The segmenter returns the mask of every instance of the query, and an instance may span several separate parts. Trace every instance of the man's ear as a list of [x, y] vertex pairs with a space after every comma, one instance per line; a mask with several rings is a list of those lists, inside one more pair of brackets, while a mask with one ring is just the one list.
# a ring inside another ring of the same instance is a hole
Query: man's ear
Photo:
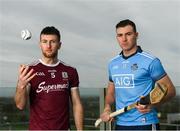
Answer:
[[61, 47], [62, 42], [59, 42], [59, 46], [58, 49], [62, 48]]
[[136, 37], [138, 40], [139, 36], [139, 33], [137, 31], [136, 33]]

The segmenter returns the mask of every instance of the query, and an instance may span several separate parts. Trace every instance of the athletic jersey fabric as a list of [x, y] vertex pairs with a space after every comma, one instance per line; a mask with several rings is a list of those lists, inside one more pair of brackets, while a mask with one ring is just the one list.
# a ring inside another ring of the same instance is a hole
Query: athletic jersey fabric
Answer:
[[[120, 109], [133, 103], [138, 101], [140, 98], [140, 96], [147, 96], [154, 86], [156, 81], [160, 79], [166, 75], [166, 74], [161, 63], [159, 59], [155, 57], [150, 54], [145, 52], [138, 46], [137, 52], [128, 57], [125, 57], [122, 52], [116, 57], [110, 61], [110, 62], [108, 66], [109, 74], [109, 80], [114, 83], [115, 87], [115, 94], [116, 110]], [[116, 119], [116, 124], [119, 125], [131, 126], [138, 125], [146, 125], [158, 123], [157, 113], [155, 109], [154, 108], [151, 112], [144, 114], [140, 113], [137, 109], [132, 109], [132, 110], [117, 116]]]
[[30, 92], [30, 122], [29, 129], [32, 130], [65, 130], [69, 129], [69, 104], [70, 92], [71, 88], [73, 88], [78, 87], [79, 83], [78, 73], [77, 73], [76, 69], [72, 67], [67, 65], [60, 61], [53, 65], [47, 65], [40, 60], [39, 60], [29, 65], [30, 69], [32, 69], [33, 68], [36, 75], [30, 82], [31, 87]]

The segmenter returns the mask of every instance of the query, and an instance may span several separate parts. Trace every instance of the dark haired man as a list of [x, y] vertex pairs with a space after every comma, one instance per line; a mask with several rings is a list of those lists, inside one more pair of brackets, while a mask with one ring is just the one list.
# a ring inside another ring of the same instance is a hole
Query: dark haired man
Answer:
[[[105, 107], [104, 111], [101, 115], [101, 119], [104, 121], [112, 120], [109, 115], [111, 111], [111, 106], [115, 101], [116, 105], [116, 110], [120, 109], [140, 100], [140, 96], [146, 96], [151, 91], [155, 84], [157, 82], [164, 85], [168, 87], [168, 91], [166, 96], [160, 104], [161, 104], [169, 100], [176, 95], [175, 88], [173, 84], [164, 69], [159, 59], [156, 57], [142, 50], [140, 46], [137, 45], [138, 32], [136, 30], [136, 26], [134, 22], [128, 19], [119, 22], [116, 26], [116, 32], [117, 36], [116, 37], [119, 44], [122, 49], [121, 53], [110, 61], [108, 68], [109, 70], [109, 81], [107, 91]], [[159, 122], [155, 108], [158, 105], [137, 105], [135, 108], [120, 115], [116, 116], [116, 130], [148, 130], [159, 129]]]
[[40, 34], [40, 42], [39, 42], [42, 53], [42, 58], [34, 62], [29, 65], [21, 65], [19, 68], [19, 72], [15, 98], [16, 107], [22, 110], [25, 106], [29, 96], [30, 104], [30, 113], [29, 130], [67, 130], [70, 128], [69, 121], [69, 111], [70, 107], [69, 104], [71, 100], [73, 110], [76, 128], [79, 130], [83, 130], [83, 108], [81, 102], [78, 88], [79, 84], [79, 80], [77, 71], [75, 68], [68, 65], [58, 59], [58, 51], [61, 46], [61, 39], [60, 32], [54, 27], [45, 27]]

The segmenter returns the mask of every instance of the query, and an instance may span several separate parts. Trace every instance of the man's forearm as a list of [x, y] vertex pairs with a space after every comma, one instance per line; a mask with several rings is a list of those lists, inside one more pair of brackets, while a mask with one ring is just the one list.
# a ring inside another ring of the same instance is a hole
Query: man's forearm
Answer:
[[107, 94], [105, 101], [105, 105], [104, 112], [111, 112], [111, 106], [114, 102], [114, 98], [112, 94]]
[[107, 93], [105, 99], [105, 105], [104, 112], [111, 112], [111, 105], [115, 102], [114, 93], [115, 93], [114, 88], [114, 84], [111, 82], [108, 83]]
[[168, 75], [167, 75], [161, 79], [158, 81], [157, 80], [158, 83], [163, 85], [167, 87], [168, 88], [167, 93], [160, 103], [158, 104], [160, 105], [164, 103], [169, 101], [170, 100], [176, 95], [176, 91], [174, 86]]
[[26, 105], [27, 97], [27, 92], [26, 88], [22, 88], [17, 86], [16, 90], [15, 99], [14, 97], [17, 108], [21, 110], [24, 109], [25, 105]]
[[73, 108], [75, 123], [77, 131], [78, 130], [83, 130], [83, 121], [84, 115], [83, 108], [81, 104], [77, 105], [74, 107]]

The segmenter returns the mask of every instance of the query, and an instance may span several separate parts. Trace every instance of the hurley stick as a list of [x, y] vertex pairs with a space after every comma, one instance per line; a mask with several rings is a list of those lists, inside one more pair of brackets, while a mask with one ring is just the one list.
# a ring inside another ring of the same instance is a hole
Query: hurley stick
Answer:
[[[111, 113], [110, 116], [112, 118], [118, 115], [128, 111], [133, 108], [135, 108], [136, 105], [140, 104], [144, 105], [153, 104], [159, 103], [163, 98], [166, 95], [167, 91], [167, 87], [161, 84], [157, 83], [156, 84], [156, 85], [152, 91], [146, 96], [141, 98], [140, 101], [137, 102], [123, 108]], [[97, 119], [95, 123], [95, 127], [98, 127], [99, 125], [102, 121], [102, 119], [100, 118], [98, 119]]]

